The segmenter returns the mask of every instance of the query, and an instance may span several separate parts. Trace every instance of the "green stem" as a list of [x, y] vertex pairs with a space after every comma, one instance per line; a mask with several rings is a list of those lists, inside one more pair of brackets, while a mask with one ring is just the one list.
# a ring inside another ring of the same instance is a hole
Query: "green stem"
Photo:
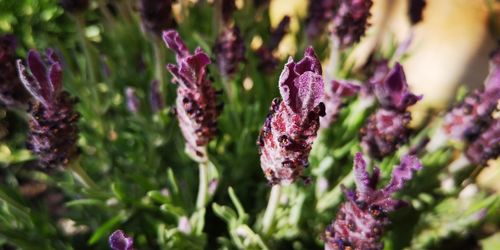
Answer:
[[[87, 40], [85, 36], [85, 31], [84, 29], [85, 25], [82, 16], [78, 15], [76, 17], [75, 15], [77, 26], [77, 31], [79, 39], [79, 41], [86, 58], [87, 66], [89, 74], [90, 81], [95, 84], [97, 79], [96, 74], [93, 63], [94, 61], [90, 51], [89, 45]], [[94, 88], [92, 88], [93, 90], [94, 97], [98, 96], [97, 95]]]
[[99, 188], [96, 183], [92, 180], [81, 166], [78, 159], [76, 159], [68, 165], [68, 169], [71, 170], [75, 178], [86, 188], [92, 190], [97, 191], [100, 189]]
[[266, 235], [268, 234], [273, 224], [274, 220], [274, 216], [279, 204], [280, 199], [281, 195], [281, 191], [282, 187], [279, 185], [274, 185], [271, 190], [271, 191], [267, 207], [264, 214], [262, 225], [262, 232]]
[[334, 207], [339, 204], [342, 198], [342, 193], [341, 184], [346, 186], [350, 186], [354, 181], [354, 173], [352, 170], [348, 175], [343, 178], [332, 190], [327, 193], [322, 195], [321, 199], [317, 201], [316, 209], [319, 213], [323, 212], [327, 209], [333, 207]]
[[209, 180], [208, 173], [208, 162], [206, 161], [204, 162], [200, 162], [199, 165], [199, 182], [197, 199], [196, 204], [196, 208], [199, 209], [204, 208], [206, 204], [207, 200], [208, 192], [208, 184]]
[[164, 75], [164, 67], [165, 69], [164, 60], [164, 55], [163, 51], [161, 47], [161, 40], [157, 38], [153, 38], [153, 45], [155, 61], [155, 76], [156, 80], [158, 80], [162, 90], [165, 83]]

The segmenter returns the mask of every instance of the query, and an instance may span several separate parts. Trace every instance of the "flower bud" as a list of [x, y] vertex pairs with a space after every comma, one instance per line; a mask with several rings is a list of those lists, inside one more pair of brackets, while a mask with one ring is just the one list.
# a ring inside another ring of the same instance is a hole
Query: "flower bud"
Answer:
[[129, 237], [121, 230], [117, 230], [111, 234], [109, 238], [109, 245], [112, 250], [132, 250], [134, 249], [133, 242], [133, 238]]
[[237, 71], [239, 63], [245, 60], [245, 45], [243, 40], [237, 27], [230, 28], [228, 27], [220, 34], [216, 41], [213, 49], [216, 59], [217, 65], [220, 71], [222, 76], [228, 76], [233, 74]]
[[257, 142], [259, 146], [261, 166], [270, 184], [290, 184], [303, 175], [303, 171], [308, 165], [308, 157], [319, 128], [319, 117], [324, 115], [325, 109], [324, 104], [320, 102], [323, 97], [323, 85], [321, 65], [312, 48], [310, 47], [305, 50], [304, 58], [296, 63], [290, 57], [280, 76], [279, 85], [282, 100], [276, 98], [273, 102]]

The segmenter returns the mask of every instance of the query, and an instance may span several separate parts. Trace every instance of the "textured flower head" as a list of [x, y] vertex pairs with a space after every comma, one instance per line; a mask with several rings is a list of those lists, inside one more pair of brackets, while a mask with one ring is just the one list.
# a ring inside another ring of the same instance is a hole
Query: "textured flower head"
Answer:
[[327, 84], [326, 84], [324, 97], [324, 101], [326, 111], [326, 115], [320, 119], [322, 128], [326, 128], [330, 126], [337, 118], [341, 110], [343, 104], [344, 98], [352, 96], [359, 92], [362, 86], [346, 81], [338, 80], [334, 80]]
[[27, 61], [30, 73], [25, 67], [19, 59], [17, 63], [20, 78], [22, 82], [34, 99], [29, 111], [31, 115], [29, 122], [30, 131], [28, 136], [27, 147], [36, 154], [37, 154], [42, 162], [49, 166], [54, 165], [66, 165], [78, 155], [78, 148], [76, 143], [78, 138], [78, 131], [77, 122], [79, 118], [79, 114], [72, 109], [77, 100], [70, 97], [69, 93], [62, 90], [62, 69], [58, 57], [52, 50], [48, 50], [44, 61], [38, 52], [32, 50], [29, 51]]
[[112, 250], [133, 250], [134, 248], [133, 243], [134, 245], [133, 238], [129, 237], [121, 230], [117, 230], [111, 234], [109, 238], [109, 245]]
[[500, 98], [500, 50], [493, 53], [490, 62], [490, 72], [485, 82], [485, 87], [483, 91], [476, 91], [466, 97], [463, 101], [452, 108], [444, 118], [444, 129], [446, 133], [454, 139], [463, 140], [470, 142], [476, 139], [493, 121], [492, 112], [498, 107]]
[[163, 38], [168, 48], [176, 53], [177, 65], [172, 64], [168, 64], [167, 68], [174, 77], [174, 83], [178, 83], [176, 103], [176, 112], [180, 127], [186, 141], [186, 150], [195, 160], [202, 161], [206, 160], [206, 146], [210, 140], [214, 137], [217, 130], [217, 118], [220, 112], [216, 100], [216, 91], [207, 76], [207, 65], [211, 62], [208, 55], [198, 48], [191, 54], [177, 32], [170, 30], [163, 33]]
[[19, 79], [18, 74], [16, 67], [15, 53], [16, 45], [16, 38], [12, 35], [5, 35], [0, 37], [0, 103], [8, 107], [22, 107], [24, 108], [29, 101], [30, 98], [28, 93]]
[[496, 159], [500, 154], [500, 119], [496, 118], [486, 129], [478, 138], [467, 147], [466, 154], [467, 158], [474, 164], [481, 165], [486, 165], [489, 159]]
[[239, 63], [245, 61], [245, 46], [244, 41], [241, 36], [239, 29], [236, 26], [231, 28], [226, 28], [218, 37], [215, 43], [213, 51], [215, 55], [218, 68], [223, 76], [228, 76], [233, 74], [237, 71]]
[[160, 1], [156, 0], [139, 0], [139, 12], [140, 12], [142, 28], [149, 33], [159, 37], [162, 34], [163, 30], [174, 28], [177, 25], [173, 17], [172, 8], [172, 0], [164, 0]]
[[405, 183], [412, 178], [413, 172], [423, 168], [420, 162], [416, 157], [406, 155], [401, 160], [400, 165], [394, 167], [391, 180], [385, 187], [378, 189], [380, 171], [376, 166], [373, 170], [371, 176], [366, 169], [366, 164], [361, 153], [357, 153], [354, 162], [354, 170], [356, 190], [343, 190], [348, 200], [342, 204], [333, 223], [326, 228], [324, 240], [325, 240], [325, 250], [362, 249], [383, 249], [383, 245], [380, 241], [384, 231], [384, 227], [390, 223], [387, 214], [406, 204], [405, 202], [390, 197], [396, 192], [402, 189]]
[[410, 106], [414, 104], [421, 99], [421, 96], [417, 96], [413, 94], [409, 91], [409, 87], [406, 79], [404, 71], [402, 67], [399, 63], [396, 63], [394, 67], [386, 74], [382, 81], [374, 82], [373, 90], [376, 96], [382, 107], [402, 111], [406, 110]]
[[325, 110], [324, 105], [321, 101], [323, 97], [323, 85], [321, 65], [312, 48], [310, 47], [305, 50], [304, 58], [296, 63], [290, 58], [279, 78], [279, 87], [282, 100], [276, 98], [273, 102], [259, 137], [258, 141], [261, 165], [266, 177], [271, 184], [289, 184], [303, 176], [303, 171], [308, 165], [308, 157], [319, 128], [319, 117], [324, 115]]
[[337, 10], [332, 20], [333, 24], [332, 34], [339, 44], [340, 48], [344, 48], [349, 47], [358, 42], [364, 34], [367, 26], [368, 25], [367, 20], [370, 15], [370, 9], [373, 4], [371, 0], [340, 0]]
[[[378, 75], [372, 77], [370, 81], [370, 88], [377, 98], [381, 106], [375, 113], [371, 115], [364, 127], [360, 130], [361, 144], [364, 150], [370, 154], [370, 156], [380, 159], [394, 152], [402, 145], [407, 142], [410, 132], [408, 125], [411, 120], [411, 113], [405, 110], [410, 106], [414, 104], [423, 97], [410, 93], [403, 69], [398, 63], [389, 71], [382, 65], [379, 70], [374, 72]], [[381, 74], [387, 72], [385, 76]]]

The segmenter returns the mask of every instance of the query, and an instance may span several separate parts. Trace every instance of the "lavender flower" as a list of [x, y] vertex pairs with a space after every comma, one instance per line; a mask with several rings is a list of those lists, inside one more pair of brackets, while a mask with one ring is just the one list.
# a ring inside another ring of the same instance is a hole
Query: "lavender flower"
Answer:
[[262, 45], [256, 52], [259, 57], [260, 63], [259, 61], [258, 68], [262, 70], [267, 73], [274, 71], [279, 63], [278, 59], [273, 55], [273, 51], [278, 47], [280, 42], [288, 31], [289, 26], [290, 22], [290, 18], [286, 15], [279, 23], [277, 28], [271, 31], [270, 39], [267, 45]]
[[310, 47], [305, 50], [304, 58], [296, 63], [290, 57], [280, 76], [279, 83], [280, 92], [283, 99], [274, 99], [258, 140], [261, 165], [266, 177], [271, 184], [290, 184], [303, 175], [303, 171], [308, 165], [308, 156], [319, 129], [319, 117], [324, 115], [325, 109], [324, 104], [320, 102], [323, 97], [323, 86], [321, 65], [312, 48]]
[[163, 95], [160, 89], [159, 82], [158, 80], [152, 80], [150, 84], [149, 99], [152, 112], [155, 113], [161, 111], [165, 106]]
[[394, 193], [402, 189], [405, 183], [411, 179], [414, 171], [421, 169], [422, 165], [416, 157], [407, 155], [402, 157], [400, 165], [394, 168], [390, 182], [384, 188], [376, 189], [379, 182], [380, 169], [375, 167], [371, 176], [366, 169], [366, 164], [361, 153], [357, 153], [354, 162], [354, 171], [356, 190], [344, 190], [347, 201], [341, 205], [335, 220], [326, 228], [324, 237], [325, 243], [325, 250], [356, 249], [383, 249], [383, 243], [380, 242], [384, 231], [384, 227], [390, 223], [387, 214], [406, 204], [405, 202], [391, 198]]
[[60, 0], [59, 2], [62, 8], [66, 11], [72, 13], [76, 13], [85, 11], [88, 8], [89, 4], [89, 0]]
[[239, 30], [237, 26], [230, 28], [226, 28], [219, 36], [216, 41], [213, 49], [216, 59], [217, 65], [222, 75], [226, 77], [235, 73], [238, 67], [239, 63], [245, 60], [245, 45]]
[[423, 13], [424, 8], [425, 9], [426, 4], [426, 0], [408, 0], [409, 3], [408, 8], [408, 15], [413, 26], [422, 20]]
[[[396, 64], [381, 81], [377, 79], [372, 84], [371, 88], [382, 107], [373, 114], [365, 125], [360, 131], [361, 145], [371, 156], [379, 159], [392, 153], [397, 150], [400, 146], [406, 143], [410, 134], [410, 130], [407, 126], [411, 120], [411, 113], [405, 110], [422, 98], [409, 92], [408, 87], [403, 69], [400, 64]], [[376, 77], [382, 79], [381, 75]]]
[[495, 119], [489, 127], [473, 142], [467, 147], [466, 154], [467, 157], [473, 164], [485, 166], [489, 160], [497, 158], [500, 154], [500, 119]]
[[149, 33], [159, 37], [162, 33], [163, 30], [170, 29], [176, 26], [176, 23], [173, 17], [172, 10], [172, 0], [164, 0], [160, 1], [154, 0], [139, 0], [139, 12], [140, 12], [142, 28]]
[[355, 43], [359, 42], [360, 38], [364, 35], [367, 25], [367, 20], [370, 15], [370, 9], [373, 4], [371, 0], [341, 0], [333, 19], [333, 25], [332, 34], [339, 44], [340, 49], [352, 46]]
[[29, 111], [31, 115], [29, 122], [30, 131], [28, 136], [27, 147], [34, 153], [39, 156], [40, 160], [47, 166], [58, 165], [67, 165], [72, 159], [76, 158], [79, 152], [77, 145], [78, 133], [77, 122], [79, 118], [79, 114], [72, 109], [77, 100], [69, 96], [69, 92], [62, 91], [62, 67], [56, 54], [51, 50], [47, 51], [45, 60], [43, 60], [38, 52], [33, 50], [29, 51], [27, 61], [30, 72], [28, 72], [20, 60], [16, 61], [21, 81], [34, 99], [30, 107]]
[[324, 101], [326, 111], [326, 115], [320, 119], [322, 128], [328, 128], [337, 118], [341, 110], [343, 103], [344, 98], [352, 96], [358, 92], [362, 88], [358, 85], [345, 81], [340, 81], [334, 80], [329, 83], [331, 84], [326, 84], [324, 99], [323, 103]]
[[134, 249], [133, 242], [133, 238], [129, 237], [121, 230], [117, 230], [111, 234], [109, 238], [109, 245], [111, 249], [116, 250], [132, 250]]
[[490, 72], [485, 82], [485, 87], [484, 91], [476, 91], [469, 95], [460, 103], [451, 109], [445, 117], [444, 120], [444, 131], [450, 136], [455, 139], [471, 142], [477, 138], [493, 121], [492, 113], [497, 107], [500, 96], [500, 49], [492, 55], [490, 62]]
[[176, 105], [176, 112], [180, 127], [186, 141], [186, 150], [195, 160], [202, 161], [206, 160], [206, 151], [205, 147], [208, 143], [215, 135], [217, 128], [217, 118], [220, 114], [216, 101], [216, 92], [207, 76], [207, 66], [210, 62], [208, 55], [198, 48], [191, 54], [177, 32], [170, 30], [163, 33], [163, 38], [168, 48], [172, 50], [176, 53], [177, 65], [171, 64], [167, 65], [168, 69], [174, 77], [174, 83], [178, 83]]
[[126, 87], [125, 91], [126, 103], [127, 109], [132, 113], [137, 113], [139, 110], [140, 106], [140, 102], [135, 89], [131, 87]]
[[29, 100], [29, 95], [19, 79], [16, 67], [15, 60], [15, 52], [16, 44], [15, 37], [11, 35], [0, 36], [0, 103], [8, 107], [25, 107]]
[[334, 0], [310, 0], [308, 8], [308, 15], [306, 19], [306, 32], [309, 38], [314, 38], [320, 35], [324, 32], [327, 25], [333, 18], [335, 11], [338, 6], [338, 1]]

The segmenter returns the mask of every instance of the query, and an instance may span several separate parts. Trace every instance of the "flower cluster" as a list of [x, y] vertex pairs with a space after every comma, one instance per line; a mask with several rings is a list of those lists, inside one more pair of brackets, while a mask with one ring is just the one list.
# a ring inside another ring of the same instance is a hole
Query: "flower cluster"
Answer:
[[72, 160], [78, 156], [79, 150], [77, 146], [78, 132], [77, 122], [79, 118], [79, 114], [73, 110], [76, 99], [70, 97], [69, 93], [62, 90], [62, 68], [57, 55], [51, 50], [47, 51], [45, 60], [44, 61], [38, 52], [32, 50], [28, 52], [27, 62], [30, 73], [19, 59], [17, 63], [20, 78], [22, 82], [34, 99], [30, 106], [29, 111], [31, 115], [29, 122], [30, 131], [28, 136], [27, 147], [34, 153], [39, 156], [40, 160], [47, 166], [67, 165]]
[[283, 100], [276, 98], [273, 102], [257, 142], [259, 147], [261, 166], [270, 184], [289, 184], [303, 176], [303, 171], [308, 165], [308, 157], [319, 128], [319, 117], [325, 115], [325, 107], [321, 101], [323, 97], [323, 88], [322, 71], [320, 63], [311, 47], [305, 50], [304, 58], [296, 63], [290, 58], [284, 68], [279, 80], [279, 89]]
[[384, 227], [390, 223], [387, 214], [406, 204], [405, 202], [391, 198], [393, 194], [403, 188], [404, 184], [412, 178], [413, 172], [423, 168], [420, 162], [416, 157], [407, 155], [402, 157], [400, 165], [394, 167], [391, 180], [384, 188], [377, 189], [380, 176], [380, 172], [379, 168], [375, 167], [371, 176], [366, 169], [366, 164], [361, 153], [358, 153], [354, 160], [354, 171], [356, 190], [344, 190], [347, 201], [341, 205], [336, 217], [332, 224], [326, 228], [324, 237], [325, 243], [325, 250], [366, 249], [374, 250], [383, 249], [383, 245], [380, 241], [384, 231]]
[[175, 27], [176, 23], [173, 17], [172, 8], [172, 0], [164, 0], [160, 1], [154, 0], [139, 0], [139, 8], [142, 24], [142, 28], [149, 33], [155, 36], [161, 36], [163, 30], [169, 29]]
[[421, 96], [417, 96], [409, 92], [408, 86], [402, 66], [397, 63], [384, 77], [378, 76], [379, 81], [372, 82], [371, 90], [379, 102], [381, 106], [369, 119], [360, 132], [362, 147], [373, 157], [378, 158], [382, 158], [394, 152], [401, 145], [406, 143], [410, 134], [410, 130], [407, 126], [411, 120], [411, 115], [406, 109], [421, 99]]
[[15, 64], [15, 52], [16, 44], [15, 37], [11, 35], [0, 36], [0, 103], [8, 107], [24, 107], [29, 100], [29, 95], [23, 86], [19, 79]]
[[328, 128], [337, 118], [341, 110], [343, 103], [344, 98], [349, 97], [354, 95], [361, 89], [360, 85], [345, 81], [339, 80], [333, 80], [330, 84], [326, 85], [324, 96], [324, 102], [326, 110], [326, 115], [320, 119], [322, 128]]
[[370, 9], [372, 5], [372, 0], [341, 0], [332, 21], [333, 21], [332, 34], [334, 38], [339, 44], [340, 49], [352, 46], [354, 43], [358, 42], [365, 32], [367, 25], [367, 20], [370, 15]]
[[315, 1], [309, 1], [308, 12], [308, 16], [306, 20], [306, 32], [309, 38], [314, 38], [320, 35], [324, 32], [327, 25], [333, 18], [336, 9], [338, 5], [338, 0], [317, 0]]
[[476, 91], [469, 95], [460, 103], [451, 109], [445, 117], [443, 126], [446, 134], [455, 139], [462, 140], [469, 144], [466, 154], [470, 161], [475, 164], [484, 165], [490, 159], [497, 157], [500, 153], [498, 142], [499, 127], [498, 122], [499, 119], [494, 117], [493, 113], [498, 110], [500, 95], [500, 49], [492, 55], [489, 75], [485, 82], [485, 87], [484, 91]]
[[112, 250], [133, 250], [134, 248], [133, 244], [134, 246], [133, 238], [129, 237], [121, 230], [116, 230], [116, 231], [112, 233], [109, 237], [109, 245]]
[[216, 41], [213, 49], [216, 59], [217, 65], [222, 75], [226, 77], [235, 73], [238, 68], [238, 63], [245, 61], [245, 45], [243, 40], [241, 36], [239, 28], [235, 26], [236, 27], [226, 27], [222, 33], [218, 37]]
[[182, 133], [186, 141], [186, 150], [193, 159], [200, 161], [206, 161], [206, 146], [210, 140], [214, 137], [217, 130], [217, 118], [220, 112], [216, 100], [216, 91], [207, 76], [207, 65], [211, 62], [209, 56], [198, 47], [191, 55], [186, 46], [176, 31], [164, 31], [163, 38], [168, 48], [176, 53], [177, 65], [172, 64], [168, 64], [167, 68], [174, 77], [174, 83], [178, 83], [176, 103], [176, 113]]

